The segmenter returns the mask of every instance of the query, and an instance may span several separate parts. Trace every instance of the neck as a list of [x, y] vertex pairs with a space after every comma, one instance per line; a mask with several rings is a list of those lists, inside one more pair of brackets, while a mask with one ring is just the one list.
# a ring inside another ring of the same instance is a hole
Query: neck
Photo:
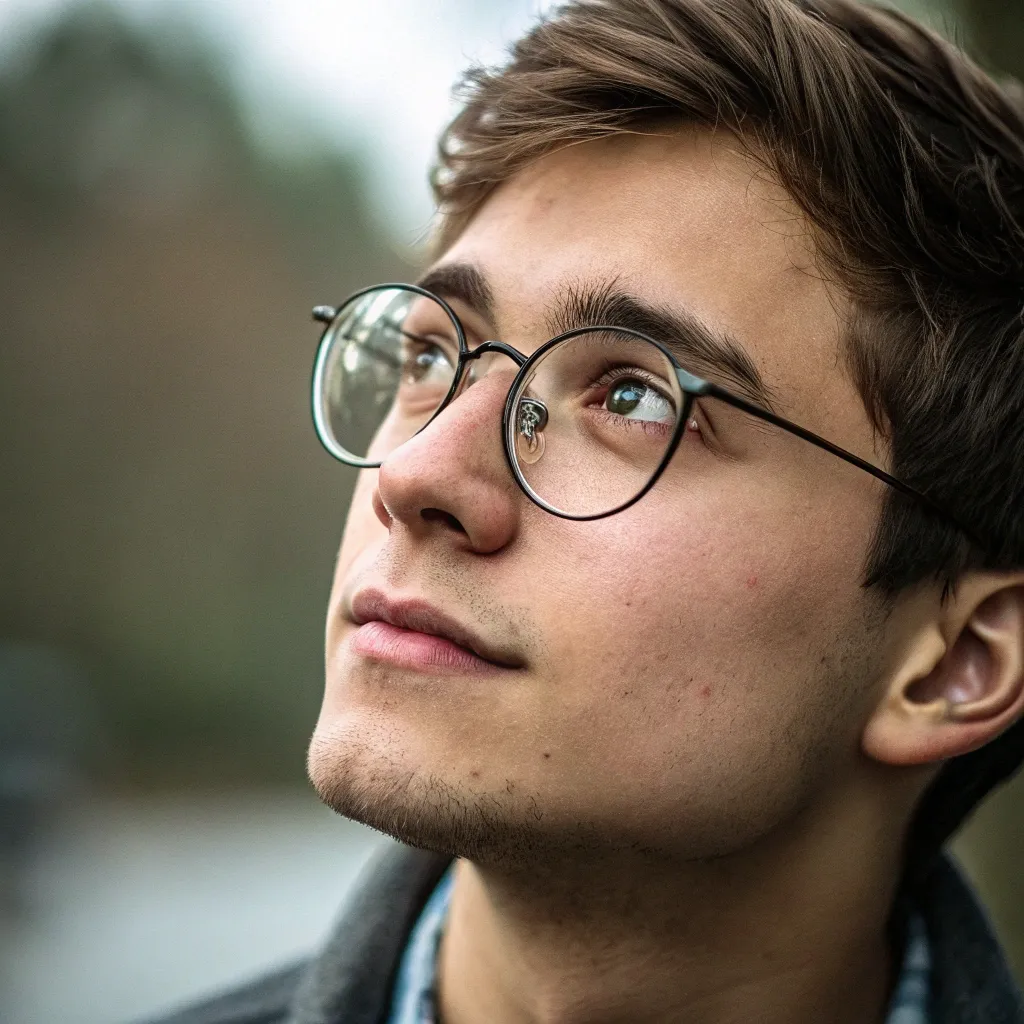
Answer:
[[569, 865], [524, 871], [486, 867], [458, 861], [450, 915], [440, 953], [440, 1006], [445, 1024], [612, 1024], [687, 1020], [691, 1024], [736, 1024], [756, 1019], [763, 1024], [800, 1024], [828, 1020], [837, 1024], [883, 1020], [893, 971], [885, 930], [896, 885], [899, 850], [883, 842], [880, 829], [865, 829], [851, 849], [850, 830], [833, 828], [830, 835], [777, 837], [739, 855], [696, 863], [652, 859]]

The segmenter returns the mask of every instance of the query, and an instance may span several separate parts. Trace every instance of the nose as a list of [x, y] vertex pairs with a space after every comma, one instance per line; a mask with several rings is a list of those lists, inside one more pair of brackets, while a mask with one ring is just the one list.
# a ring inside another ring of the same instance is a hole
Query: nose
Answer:
[[502, 410], [516, 370], [512, 367], [491, 368], [491, 357], [469, 363], [478, 372], [466, 378], [458, 396], [420, 432], [394, 450], [381, 465], [373, 498], [375, 513], [389, 530], [402, 529], [418, 539], [439, 538], [462, 549], [481, 554], [491, 554], [507, 546], [517, 534], [524, 497], [515, 482], [505, 459], [501, 434]]

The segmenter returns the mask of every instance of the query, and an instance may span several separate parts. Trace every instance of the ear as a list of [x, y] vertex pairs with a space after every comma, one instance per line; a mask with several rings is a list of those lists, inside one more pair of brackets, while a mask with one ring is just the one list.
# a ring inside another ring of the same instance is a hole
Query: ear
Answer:
[[955, 593], [920, 624], [862, 735], [862, 749], [869, 757], [886, 764], [904, 766], [933, 764], [975, 750], [992, 740], [1024, 714], [1024, 574], [969, 573], [959, 582]]

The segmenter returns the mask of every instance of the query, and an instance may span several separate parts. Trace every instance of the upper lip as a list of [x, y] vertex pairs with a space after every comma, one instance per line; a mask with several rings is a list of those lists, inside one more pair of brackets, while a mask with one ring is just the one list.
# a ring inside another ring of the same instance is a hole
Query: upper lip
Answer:
[[361, 589], [354, 596], [351, 603], [351, 619], [357, 626], [372, 621], [382, 621], [398, 627], [444, 638], [476, 655], [484, 660], [503, 667], [521, 668], [524, 662], [510, 651], [489, 643], [453, 618], [427, 602], [418, 598], [392, 599], [378, 589]]

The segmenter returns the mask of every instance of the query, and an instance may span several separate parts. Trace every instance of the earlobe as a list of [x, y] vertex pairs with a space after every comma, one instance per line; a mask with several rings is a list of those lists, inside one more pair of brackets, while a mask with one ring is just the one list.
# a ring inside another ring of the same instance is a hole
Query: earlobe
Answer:
[[862, 737], [862, 748], [867, 755], [886, 764], [906, 766], [937, 763], [984, 746], [1024, 714], [1024, 577], [977, 573], [964, 578], [952, 599], [918, 633], [867, 724]]

